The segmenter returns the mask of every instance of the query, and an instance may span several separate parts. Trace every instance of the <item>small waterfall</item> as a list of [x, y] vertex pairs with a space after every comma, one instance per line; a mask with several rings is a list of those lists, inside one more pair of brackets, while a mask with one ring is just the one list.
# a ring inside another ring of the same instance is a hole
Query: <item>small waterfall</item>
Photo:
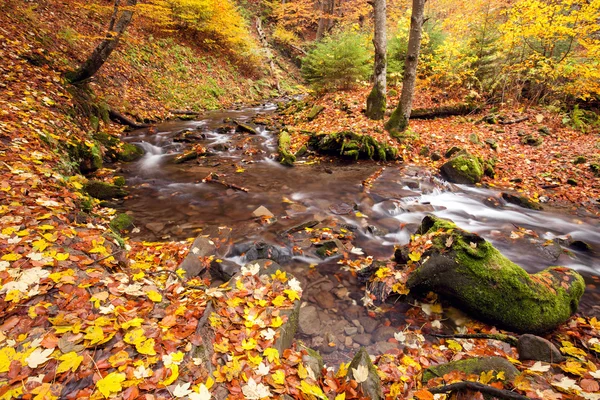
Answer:
[[139, 162], [140, 170], [145, 171], [151, 172], [155, 171], [158, 166], [160, 162], [166, 155], [163, 148], [144, 141], [135, 143], [144, 150], [145, 154]]

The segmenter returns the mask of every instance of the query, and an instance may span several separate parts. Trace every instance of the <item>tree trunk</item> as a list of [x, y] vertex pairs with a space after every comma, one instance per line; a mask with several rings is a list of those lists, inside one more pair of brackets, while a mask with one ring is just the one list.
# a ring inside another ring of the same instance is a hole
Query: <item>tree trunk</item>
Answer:
[[331, 26], [331, 16], [333, 15], [334, 7], [334, 0], [321, 0], [320, 7], [320, 17], [317, 30], [316, 36], [316, 40], [322, 39], [325, 33]]
[[393, 137], [397, 136], [397, 134], [406, 130], [411, 113], [419, 54], [420, 50], [422, 34], [422, 28], [424, 20], [424, 10], [425, 0], [413, 0], [410, 31], [407, 52], [404, 69], [403, 84], [400, 101], [398, 105], [385, 125], [386, 130], [388, 130]]
[[67, 77], [71, 83], [76, 84], [87, 80], [94, 76], [106, 61], [118, 44], [123, 34], [131, 21], [137, 0], [126, 0], [126, 5], [124, 9], [119, 10], [121, 0], [115, 0], [115, 11], [111, 20], [108, 31], [104, 40], [96, 47], [92, 53], [80, 68], [76, 71], [67, 74]]
[[387, 62], [386, 58], [387, 46], [386, 23], [386, 0], [374, 0], [374, 17], [375, 21], [374, 36], [375, 57], [374, 70], [374, 85], [372, 90], [367, 99], [367, 106], [366, 115], [373, 120], [383, 119], [386, 108], [386, 70]]

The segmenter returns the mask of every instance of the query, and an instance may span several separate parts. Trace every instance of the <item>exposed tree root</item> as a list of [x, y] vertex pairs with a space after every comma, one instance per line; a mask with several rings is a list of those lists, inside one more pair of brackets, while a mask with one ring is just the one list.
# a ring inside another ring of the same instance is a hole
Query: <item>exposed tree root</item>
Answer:
[[511, 391], [498, 389], [494, 387], [476, 382], [466, 381], [459, 382], [434, 388], [428, 388], [427, 390], [433, 394], [440, 394], [463, 390], [471, 390], [476, 391], [493, 396], [500, 399], [517, 400], [531, 400], [530, 398]]

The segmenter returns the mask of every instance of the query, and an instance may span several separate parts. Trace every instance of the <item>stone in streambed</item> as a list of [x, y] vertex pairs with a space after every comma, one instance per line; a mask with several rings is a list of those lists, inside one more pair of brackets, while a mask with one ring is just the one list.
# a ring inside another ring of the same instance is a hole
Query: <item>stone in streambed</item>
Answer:
[[273, 213], [269, 211], [266, 207], [262, 206], [260, 206], [252, 212], [252, 216], [256, 218], [263, 217], [263, 216], [266, 217], [271, 218], [275, 215]]
[[313, 336], [318, 334], [322, 332], [320, 317], [317, 309], [313, 306], [305, 306], [300, 309], [299, 320], [299, 330], [303, 335]]
[[110, 184], [105, 182], [94, 180], [89, 180], [84, 186], [84, 191], [87, 192], [90, 196], [100, 200], [109, 200], [115, 198], [123, 198], [129, 193], [117, 185]]
[[208, 237], [198, 236], [194, 241], [190, 247], [189, 253], [178, 267], [184, 270], [187, 278], [198, 276], [205, 268], [204, 264], [200, 261], [200, 257], [207, 257], [216, 253], [216, 248], [213, 242]]
[[[426, 216], [417, 232], [420, 235], [431, 235], [433, 246], [422, 254], [422, 263], [409, 277], [407, 287], [413, 292], [425, 292], [432, 291], [447, 296], [459, 306], [481, 319], [508, 330], [527, 333], [542, 333], [553, 329], [567, 320], [576, 311], [585, 288], [583, 278], [576, 271], [561, 267], [552, 267], [531, 275], [504, 256], [488, 242], [479, 236], [460, 229], [450, 221], [430, 216]], [[402, 257], [396, 259], [401, 261]]]
[[440, 167], [440, 171], [443, 177], [450, 182], [461, 184], [474, 184], [480, 182], [484, 173], [483, 167], [477, 158], [467, 152], [460, 152], [455, 156]]
[[[361, 347], [352, 360], [348, 368], [348, 378], [357, 380], [358, 377], [361, 382], [360, 385], [364, 395], [371, 400], [379, 400], [383, 398], [380, 378], [376, 369], [372, 363], [371, 359], [365, 348]], [[362, 377], [356, 376], [358, 372], [362, 372], [365, 368], [368, 374], [365, 381]]]
[[517, 348], [520, 360], [533, 360], [551, 363], [559, 363], [564, 362], [565, 358], [556, 347], [553, 343], [543, 338], [529, 334], [525, 334], [520, 336], [517, 344]]

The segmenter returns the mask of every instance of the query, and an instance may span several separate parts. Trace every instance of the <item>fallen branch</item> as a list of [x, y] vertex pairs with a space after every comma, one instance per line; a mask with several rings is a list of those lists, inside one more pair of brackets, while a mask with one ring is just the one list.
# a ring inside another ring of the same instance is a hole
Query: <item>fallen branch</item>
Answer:
[[523, 122], [529, 119], [529, 117], [527, 116], [523, 116], [525, 117], [518, 118], [511, 120], [503, 121], [499, 121], [498, 124], [503, 125], [507, 125], [514, 124], [518, 123]]
[[411, 111], [410, 118], [413, 119], [431, 119], [439, 117], [455, 116], [460, 115], [466, 115], [471, 113], [479, 109], [477, 105], [466, 103], [463, 103], [455, 105], [447, 106], [443, 106], [435, 108], [427, 108], [415, 109]]
[[145, 128], [151, 126], [148, 124], [141, 124], [126, 116], [117, 111], [110, 109], [109, 114], [110, 119], [122, 125], [128, 126], [134, 129], [138, 129]]
[[466, 381], [459, 382], [434, 388], [428, 388], [427, 390], [433, 394], [440, 394], [463, 390], [471, 390], [480, 392], [484, 394], [488, 394], [499, 399], [518, 400], [531, 400], [530, 398], [511, 391], [499, 389], [494, 387], [476, 382]]
[[511, 345], [516, 347], [518, 342], [518, 338], [509, 335], [501, 334], [486, 334], [482, 333], [470, 334], [454, 334], [450, 335], [438, 334], [433, 333], [432, 336], [440, 338], [445, 338], [452, 339], [456, 338], [463, 339], [486, 339], [497, 340], [505, 342]]
[[219, 180], [217, 175], [216, 179], [214, 177], [215, 174], [212, 173], [208, 175], [201, 181], [204, 183], [214, 183], [219, 184], [228, 188], [248, 193], [249, 191], [248, 189], [235, 184], [224, 182]]

